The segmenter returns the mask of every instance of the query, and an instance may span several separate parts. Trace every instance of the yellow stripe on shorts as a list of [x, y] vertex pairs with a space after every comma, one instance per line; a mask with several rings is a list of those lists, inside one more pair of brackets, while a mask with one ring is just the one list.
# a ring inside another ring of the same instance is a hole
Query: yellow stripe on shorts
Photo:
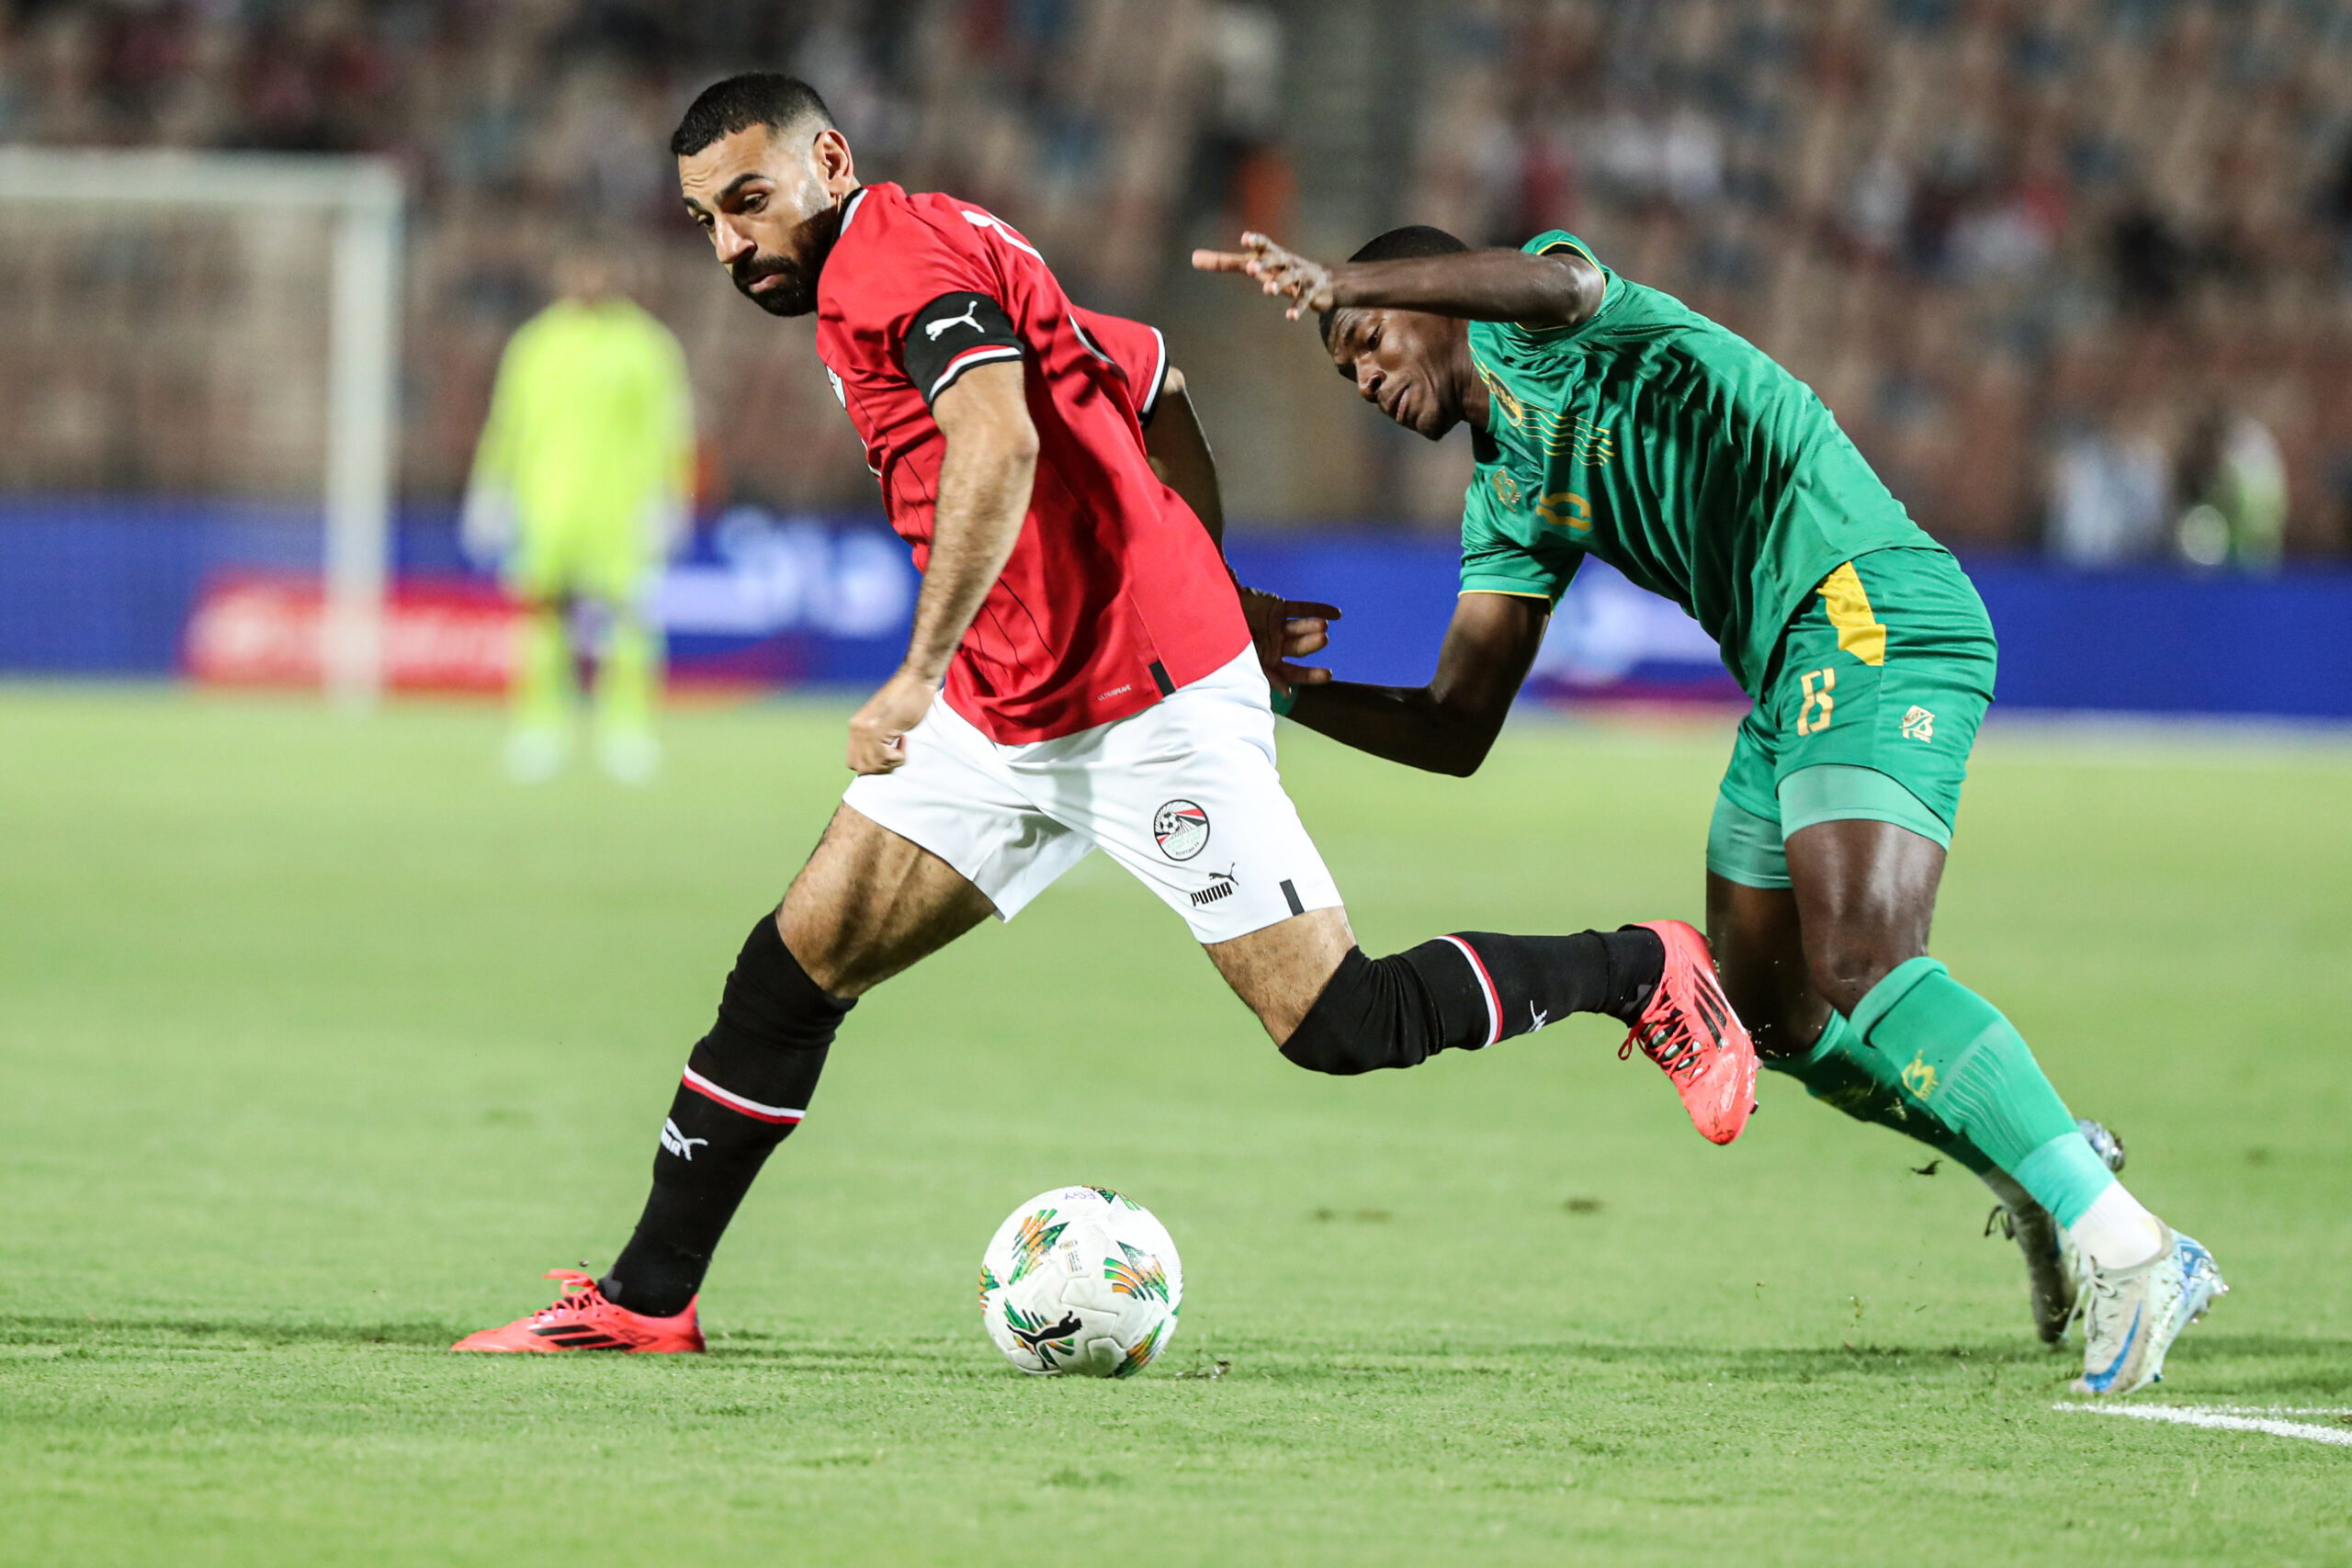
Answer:
[[1838, 568], [1821, 582], [1818, 589], [1830, 621], [1838, 632], [1839, 650], [1851, 653], [1866, 665], [1883, 666], [1887, 632], [1876, 618], [1866, 592], [1851, 561]]

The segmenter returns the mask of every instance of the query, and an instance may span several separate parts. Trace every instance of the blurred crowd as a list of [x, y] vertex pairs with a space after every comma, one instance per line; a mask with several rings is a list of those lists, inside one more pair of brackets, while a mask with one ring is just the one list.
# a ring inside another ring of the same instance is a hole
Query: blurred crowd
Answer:
[[[1215, 11], [1187, 0], [60, 0], [17, 3], [0, 15], [0, 143], [371, 153], [397, 160], [412, 191], [403, 325], [402, 487], [411, 499], [447, 498], [460, 489], [504, 340], [548, 296], [560, 257], [593, 246], [685, 341], [710, 434], [707, 487], [786, 506], [871, 507], [876, 500], [858, 447], [806, 347], [806, 323], [763, 324], [728, 288], [680, 208], [666, 141], [684, 105], [707, 80], [741, 68], [787, 68], [820, 85], [871, 177], [956, 190], [1012, 215], [1094, 303], [1145, 309], [1195, 144], [1220, 129]], [[286, 251], [273, 261], [217, 222], [106, 212], [0, 212], [0, 287], [43, 308], [0, 317], [0, 370], [21, 392], [0, 414], [0, 484], [10, 488], [191, 486], [298, 492], [315, 477], [323, 351], [274, 353], [275, 374], [310, 395], [277, 399], [218, 355], [221, 336], [271, 335], [270, 319], [301, 316], [314, 341], [323, 333], [321, 238], [264, 224], [256, 241]], [[77, 351], [74, 334], [97, 325], [148, 365], [123, 371]], [[104, 258], [161, 253], [144, 268]]]
[[1485, 0], [1457, 9], [1424, 118], [1419, 211], [1494, 243], [1555, 225], [1575, 228], [1629, 276], [1663, 287], [1752, 337], [1814, 385], [1922, 521], [1955, 545], [2044, 545], [2068, 561], [2102, 564], [2169, 555], [2259, 569], [2286, 550], [2341, 553], [2352, 536], [2352, 8], [2334, 0]]
[[[971, 197], [1023, 227], [1090, 304], [1182, 318], [1199, 298], [1182, 247], [1238, 224], [1282, 229], [1298, 208], [1300, 118], [1344, 60], [1302, 40], [1415, 18], [1374, 113], [1410, 117], [1412, 154], [1385, 219], [1436, 222], [1488, 243], [1566, 226], [1627, 276], [1669, 289], [1756, 340], [1814, 385], [1924, 524], [1956, 546], [2046, 548], [2086, 566], [2170, 557], [2250, 568], [2352, 547], [2352, 8], [2342, 0], [1468, 0], [1416, 7], [1315, 0], [56, 0], [15, 4], [0, 24], [0, 142], [379, 152], [404, 167], [413, 195], [404, 326], [403, 490], [426, 500], [459, 490], [503, 340], [546, 297], [555, 256], [588, 245], [608, 255], [684, 342], [703, 405], [707, 489], [790, 507], [872, 504], [857, 446], [798, 339], [748, 316], [679, 215], [664, 141], [684, 102], [712, 75], [756, 65], [797, 70], [825, 92], [871, 174]], [[61, 415], [14, 423], [0, 485], [236, 483], [204, 421], [161, 418], [137, 440], [28, 446], [24, 433], [96, 429]], [[1299, 510], [1442, 522], [1464, 457], [1391, 446]], [[65, 360], [0, 321], [0, 374], [65, 408], [74, 391]], [[1243, 442], [1235, 511], [1283, 511], [1256, 481]], [[255, 288], [253, 312], [287, 308], [288, 289]], [[154, 302], [160, 284], [91, 280]], [[1215, 375], [1229, 338], [1193, 349]], [[0, 287], [30, 284], [0, 254]]]

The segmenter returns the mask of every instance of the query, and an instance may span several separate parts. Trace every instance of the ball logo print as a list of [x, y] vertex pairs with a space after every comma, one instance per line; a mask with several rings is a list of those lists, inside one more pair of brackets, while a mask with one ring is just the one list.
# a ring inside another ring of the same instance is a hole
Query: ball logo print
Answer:
[[1159, 807], [1153, 819], [1153, 837], [1163, 853], [1174, 862], [1189, 861], [1200, 853], [1208, 844], [1211, 829], [1208, 816], [1199, 805], [1187, 799], [1173, 799]]
[[1075, 1186], [1041, 1193], [1012, 1213], [984, 1253], [979, 1278], [979, 1301], [985, 1329], [1009, 1362], [1028, 1374], [1125, 1378], [1142, 1371], [1172, 1337], [1183, 1300], [1182, 1262], [1165, 1228], [1144, 1208], [1110, 1187]]

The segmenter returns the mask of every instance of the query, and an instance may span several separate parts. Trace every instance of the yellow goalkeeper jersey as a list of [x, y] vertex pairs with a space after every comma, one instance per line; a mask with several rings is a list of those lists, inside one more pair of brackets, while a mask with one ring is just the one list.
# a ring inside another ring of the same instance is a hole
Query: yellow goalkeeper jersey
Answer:
[[[694, 441], [691, 391], [683, 351], [674, 336], [649, 313], [625, 299], [591, 304], [567, 299], [550, 305], [520, 328], [504, 351], [474, 470], [476, 485], [496, 485], [511, 495], [526, 539], [548, 530], [600, 536], [616, 544], [638, 529], [652, 504], [682, 499], [691, 487]], [[659, 542], [630, 540], [643, 547]]]

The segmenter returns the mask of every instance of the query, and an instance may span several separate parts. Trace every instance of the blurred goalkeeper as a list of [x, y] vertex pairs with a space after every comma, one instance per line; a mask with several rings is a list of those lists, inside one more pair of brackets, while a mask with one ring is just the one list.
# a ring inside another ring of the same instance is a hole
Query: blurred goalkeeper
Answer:
[[619, 290], [615, 269], [605, 258], [586, 254], [565, 260], [558, 275], [559, 299], [520, 328], [504, 351], [464, 506], [462, 541], [475, 560], [500, 559], [505, 583], [522, 605], [506, 766], [517, 782], [544, 781], [560, 769], [569, 752], [575, 700], [573, 631], [585, 626], [597, 655], [594, 698], [598, 754], [607, 772], [626, 783], [646, 783], [660, 761], [652, 717], [663, 649], [647, 604], [657, 570], [685, 531], [694, 452], [692, 398], [684, 355], [673, 334]]

